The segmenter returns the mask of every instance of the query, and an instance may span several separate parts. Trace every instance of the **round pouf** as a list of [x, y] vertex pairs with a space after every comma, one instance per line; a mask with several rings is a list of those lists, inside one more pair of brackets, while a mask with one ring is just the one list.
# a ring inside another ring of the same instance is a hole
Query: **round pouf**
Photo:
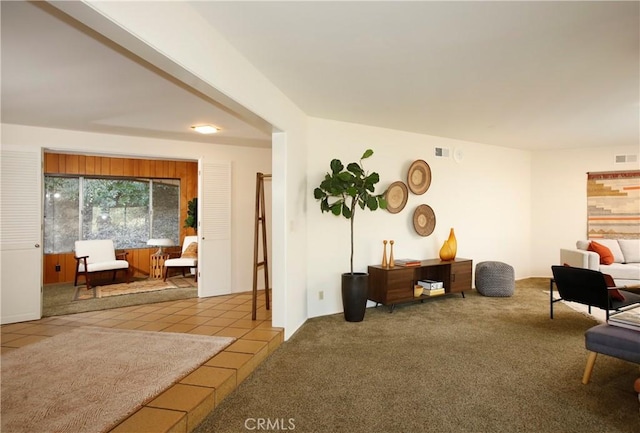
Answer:
[[476, 267], [475, 280], [476, 289], [482, 296], [499, 297], [505, 297], [512, 296], [514, 292], [515, 286], [514, 268], [505, 263], [494, 261], [479, 262]]

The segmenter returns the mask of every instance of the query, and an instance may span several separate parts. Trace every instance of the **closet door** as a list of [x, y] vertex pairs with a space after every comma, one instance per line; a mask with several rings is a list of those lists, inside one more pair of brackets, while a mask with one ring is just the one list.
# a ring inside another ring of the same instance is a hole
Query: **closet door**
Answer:
[[198, 293], [199, 297], [222, 295], [231, 293], [231, 165], [230, 161], [212, 162], [206, 162], [201, 158], [199, 166], [198, 233], [199, 240], [198, 255]]
[[0, 186], [0, 272], [1, 276], [0, 297], [0, 320], [2, 324], [41, 319], [42, 303], [42, 195], [42, 153], [40, 149], [31, 150], [10, 146], [3, 146], [0, 155]]

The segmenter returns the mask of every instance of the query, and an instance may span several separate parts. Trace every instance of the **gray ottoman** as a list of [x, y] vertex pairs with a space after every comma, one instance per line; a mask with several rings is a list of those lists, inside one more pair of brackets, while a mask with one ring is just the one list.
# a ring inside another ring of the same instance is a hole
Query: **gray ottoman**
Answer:
[[475, 283], [476, 289], [482, 296], [499, 297], [508, 297], [513, 295], [515, 286], [514, 268], [508, 264], [496, 261], [485, 261], [477, 264], [475, 274]]

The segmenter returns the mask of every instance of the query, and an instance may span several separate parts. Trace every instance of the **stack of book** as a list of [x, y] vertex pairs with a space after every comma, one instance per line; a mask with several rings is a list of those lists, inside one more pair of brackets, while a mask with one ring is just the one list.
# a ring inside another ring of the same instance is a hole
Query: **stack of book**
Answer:
[[640, 307], [636, 307], [631, 309], [618, 313], [613, 314], [609, 317], [608, 324], [611, 325], [623, 327], [635, 330], [640, 331]]
[[413, 266], [420, 266], [421, 262], [420, 260], [414, 259], [398, 259], [393, 261], [396, 266], [406, 266], [404, 267]]
[[445, 294], [445, 290], [443, 286], [443, 282], [439, 281], [429, 280], [418, 280], [417, 284], [423, 287], [423, 296], [433, 296]]

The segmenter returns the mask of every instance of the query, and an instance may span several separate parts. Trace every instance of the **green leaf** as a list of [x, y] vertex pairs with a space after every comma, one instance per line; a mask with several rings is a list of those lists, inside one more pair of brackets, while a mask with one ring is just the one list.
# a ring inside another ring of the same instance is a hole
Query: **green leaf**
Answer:
[[321, 211], [323, 212], [327, 212], [331, 210], [331, 209], [328, 203], [328, 198], [324, 198], [321, 202]]
[[348, 172], [343, 172], [338, 174], [338, 178], [342, 181], [351, 183], [355, 179], [354, 175]]
[[334, 215], [339, 216], [341, 212], [342, 207], [342, 203], [340, 202], [335, 202], [331, 207], [331, 211]]
[[352, 197], [356, 197], [358, 192], [356, 188], [354, 187], [348, 187], [346, 191], [347, 194]]
[[348, 163], [347, 170], [357, 176], [361, 176], [363, 173], [363, 171], [359, 164], [353, 162], [349, 164]]
[[320, 188], [315, 188], [314, 191], [314, 198], [317, 199], [321, 199], [326, 196], [325, 192]]
[[369, 197], [369, 198], [367, 201], [367, 207], [372, 211], [373, 211], [377, 210], [378, 206], [378, 201], [376, 197]]
[[352, 217], [352, 213], [350, 209], [345, 202], [342, 207], [342, 214], [345, 218], [349, 219]]
[[387, 202], [383, 195], [379, 195], [381, 196], [378, 196], [379, 207], [382, 209], [387, 209]]
[[341, 161], [337, 159], [333, 159], [330, 164], [330, 166], [334, 175], [342, 171], [344, 167]]
[[365, 159], [373, 155], [373, 151], [371, 149], [367, 149], [362, 156], [361, 159]]

